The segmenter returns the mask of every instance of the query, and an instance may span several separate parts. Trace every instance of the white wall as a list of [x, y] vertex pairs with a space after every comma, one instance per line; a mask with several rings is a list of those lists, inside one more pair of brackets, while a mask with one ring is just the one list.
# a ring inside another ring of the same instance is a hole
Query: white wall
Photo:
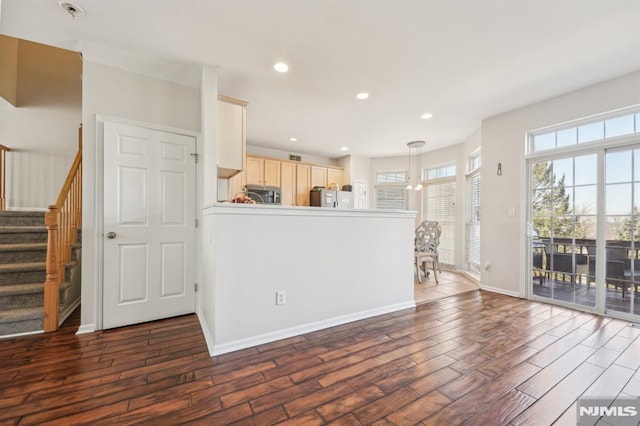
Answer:
[[370, 179], [370, 160], [368, 157], [358, 156], [354, 156], [350, 156], [351, 160], [351, 171], [350, 176], [351, 178], [350, 183], [353, 185], [355, 181], [359, 180], [368, 182], [370, 188], [373, 182]]
[[200, 90], [91, 61], [91, 52], [84, 52], [83, 81], [83, 106], [82, 110], [83, 126], [83, 231], [82, 302], [81, 330], [87, 330], [99, 326], [98, 289], [101, 273], [99, 267], [101, 260], [101, 219], [102, 200], [96, 197], [100, 187], [102, 174], [100, 129], [96, 128], [96, 114], [196, 132], [200, 132]]
[[17, 149], [7, 154], [7, 179], [6, 194], [8, 210], [46, 210], [47, 206], [55, 203], [75, 156], [75, 151], [67, 155], [50, 153], [46, 152]]
[[198, 171], [199, 194], [198, 199], [202, 200], [199, 212], [199, 220], [202, 225], [197, 236], [198, 277], [199, 289], [197, 293], [196, 308], [208, 346], [212, 348], [215, 340], [215, 275], [217, 260], [215, 256], [215, 243], [212, 238], [215, 228], [215, 221], [212, 217], [205, 220], [202, 213], [204, 208], [214, 202], [218, 198], [217, 159], [217, 122], [218, 70], [216, 66], [206, 65], [202, 68], [201, 93], [201, 121], [202, 125], [201, 144], [202, 148], [201, 156], [202, 160], [199, 164]]
[[[523, 294], [526, 271], [522, 270], [524, 251], [525, 216], [523, 211], [526, 199], [524, 161], [526, 132], [532, 130], [629, 106], [640, 104], [640, 71], [604, 82], [526, 107], [484, 120], [481, 131], [482, 138], [481, 251], [483, 264], [491, 263], [490, 270], [482, 270], [481, 287], [514, 295]], [[507, 217], [507, 207], [516, 207], [516, 217]], [[503, 176], [496, 176], [497, 163], [502, 163]]]
[[43, 209], [55, 202], [78, 148], [78, 128], [81, 122], [82, 84], [81, 80], [82, 64], [78, 53], [26, 41], [17, 40], [17, 74], [18, 78], [17, 97], [17, 108], [5, 102], [0, 102], [0, 143], [13, 150], [7, 155], [7, 208], [12, 209]]
[[[206, 243], [205, 255], [216, 259], [215, 290], [214, 353], [222, 353], [362, 318], [415, 306], [413, 298], [413, 214], [409, 212], [322, 209], [306, 207], [280, 207], [253, 205], [220, 204], [204, 211], [205, 231], [212, 233]], [[286, 291], [286, 305], [276, 306], [275, 300], [277, 289]]]

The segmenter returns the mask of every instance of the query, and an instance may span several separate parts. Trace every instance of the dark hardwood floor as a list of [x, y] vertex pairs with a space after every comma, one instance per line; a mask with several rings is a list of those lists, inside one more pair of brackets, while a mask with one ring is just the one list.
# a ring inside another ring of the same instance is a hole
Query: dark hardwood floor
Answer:
[[57, 333], [0, 340], [0, 424], [118, 424], [139, 423], [161, 425], [188, 423], [208, 425], [231, 424], [262, 425], [277, 424], [328, 424], [523, 425], [576, 424], [576, 401], [580, 396], [635, 397], [640, 393], [640, 330], [623, 321], [481, 291], [472, 291], [424, 304], [413, 310], [406, 310], [236, 352], [210, 358], [196, 317], [192, 315], [78, 336], [74, 335], [80, 321], [77, 311]]

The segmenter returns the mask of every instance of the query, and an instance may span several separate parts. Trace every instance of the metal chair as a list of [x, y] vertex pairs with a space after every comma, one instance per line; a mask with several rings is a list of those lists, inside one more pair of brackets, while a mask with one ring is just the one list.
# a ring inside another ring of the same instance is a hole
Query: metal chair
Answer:
[[442, 230], [438, 222], [432, 221], [424, 221], [415, 229], [414, 248], [414, 260], [418, 281], [422, 283], [420, 272], [422, 270], [426, 278], [430, 274], [426, 265], [430, 265], [434, 273], [436, 284], [438, 284], [438, 280], [437, 273], [441, 273], [439, 262], [439, 256], [438, 249]]

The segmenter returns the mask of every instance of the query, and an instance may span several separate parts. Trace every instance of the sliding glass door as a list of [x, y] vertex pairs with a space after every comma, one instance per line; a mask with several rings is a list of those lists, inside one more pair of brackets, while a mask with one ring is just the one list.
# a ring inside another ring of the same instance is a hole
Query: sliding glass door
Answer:
[[531, 192], [530, 205], [532, 229], [531, 250], [531, 293], [536, 296], [592, 308], [596, 307], [595, 276], [595, 269], [589, 269], [589, 258], [591, 253], [595, 254], [597, 222], [597, 154], [589, 154], [542, 161], [530, 162], [530, 172]]
[[640, 286], [640, 244], [639, 240], [640, 230], [639, 214], [640, 210], [640, 149], [622, 149], [607, 151], [605, 156], [606, 162], [605, 184], [606, 194], [605, 220], [606, 224], [605, 256], [606, 310], [629, 314], [640, 314], [638, 304], [637, 291]]
[[558, 156], [543, 160], [528, 161], [530, 189], [529, 207], [531, 228], [529, 293], [532, 298], [537, 298], [632, 318], [640, 314], [640, 214], [640, 147], [636, 145], [612, 148], [578, 155]]

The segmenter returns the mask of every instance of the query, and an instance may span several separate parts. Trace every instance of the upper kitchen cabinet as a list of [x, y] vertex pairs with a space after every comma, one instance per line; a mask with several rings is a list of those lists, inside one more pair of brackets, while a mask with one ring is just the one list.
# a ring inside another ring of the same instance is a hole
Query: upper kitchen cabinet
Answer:
[[311, 188], [311, 166], [307, 164], [296, 164], [296, 205], [301, 206], [310, 206], [309, 198], [310, 198], [309, 192]]
[[218, 121], [218, 130], [217, 134], [218, 140], [217, 147], [218, 169], [218, 176], [222, 178], [228, 178], [245, 169], [246, 143], [246, 108], [247, 102], [223, 95], [218, 95], [218, 111], [217, 115]]
[[343, 184], [343, 169], [327, 168], [327, 183], [330, 188], [335, 183], [338, 187], [338, 189], [341, 189]]
[[295, 163], [283, 161], [281, 165], [281, 204], [287, 206], [292, 206], [296, 205], [296, 176], [297, 178], [296, 170], [297, 164]]
[[327, 183], [327, 167], [313, 166], [311, 168], [311, 187], [320, 186], [326, 189]]
[[281, 161], [275, 160], [248, 156], [246, 160], [246, 184], [280, 186], [280, 171]]

